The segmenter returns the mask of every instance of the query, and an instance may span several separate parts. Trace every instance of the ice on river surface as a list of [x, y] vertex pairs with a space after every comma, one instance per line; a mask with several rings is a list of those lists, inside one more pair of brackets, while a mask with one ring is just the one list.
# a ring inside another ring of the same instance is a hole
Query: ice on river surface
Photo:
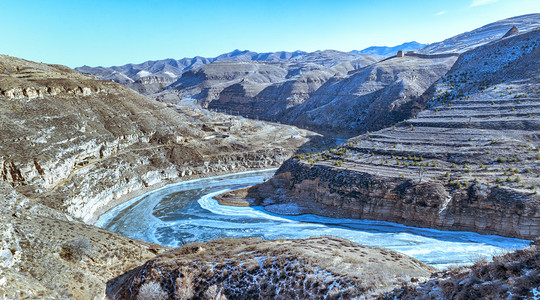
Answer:
[[223, 206], [211, 197], [229, 190], [262, 182], [272, 176], [276, 169], [262, 171], [248, 172], [182, 182], [164, 187], [133, 199], [116, 207], [100, 217], [95, 225], [121, 234], [128, 237], [158, 244], [174, 247], [193, 241], [205, 241], [227, 237], [258, 237], [266, 239], [289, 238], [301, 238], [330, 235], [342, 237], [364, 245], [389, 248], [414, 257], [438, 268], [457, 265], [469, 264], [480, 257], [496, 255], [505, 251], [527, 247], [529, 241], [490, 235], [482, 235], [470, 232], [448, 231], [410, 227], [388, 222], [351, 219], [339, 219], [310, 215], [288, 216], [274, 214], [266, 211], [261, 207], [239, 207]]

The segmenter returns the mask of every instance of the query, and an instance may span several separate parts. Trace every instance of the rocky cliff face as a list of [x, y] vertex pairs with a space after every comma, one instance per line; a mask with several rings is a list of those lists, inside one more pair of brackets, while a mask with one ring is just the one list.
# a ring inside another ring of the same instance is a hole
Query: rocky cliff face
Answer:
[[540, 217], [538, 192], [540, 168], [540, 108], [538, 83], [540, 78], [540, 30], [509, 37], [462, 54], [449, 73], [436, 83], [423, 97], [429, 97], [428, 104], [431, 108], [396, 126], [353, 138], [342, 146], [326, 152], [299, 156], [286, 162], [269, 182], [230, 195], [234, 202], [243, 197], [252, 198], [270, 210], [283, 204], [294, 203], [306, 212], [330, 216], [384, 220], [417, 226], [453, 230], [463, 230], [530, 239], [540, 235]]
[[464, 188], [447, 187], [444, 183], [427, 180], [422, 182], [417, 179], [383, 177], [371, 172], [359, 172], [353, 168], [349, 170], [323, 165], [313, 165], [289, 161], [282, 166], [275, 177], [263, 186], [259, 186], [250, 190], [243, 196], [258, 199], [255, 204], [264, 205], [268, 211], [294, 203], [299, 210], [295, 213], [307, 213], [339, 218], [351, 218], [381, 220], [419, 227], [425, 227], [446, 230], [460, 230], [530, 239], [540, 235], [540, 212], [537, 208], [540, 203], [540, 199], [529, 192], [522, 192], [495, 187], [479, 183], [473, 183]]

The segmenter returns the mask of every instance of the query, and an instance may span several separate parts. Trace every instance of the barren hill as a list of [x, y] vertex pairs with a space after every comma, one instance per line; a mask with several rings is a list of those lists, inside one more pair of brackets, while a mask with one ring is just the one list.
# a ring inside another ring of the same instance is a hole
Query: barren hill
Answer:
[[411, 116], [421, 108], [412, 105], [431, 85], [449, 70], [457, 58], [457, 55], [429, 56], [411, 54], [404, 57], [392, 57], [385, 60], [351, 72], [345, 76], [335, 76], [314, 92], [310, 98], [300, 105], [288, 110], [282, 119], [287, 123], [314, 130], [319, 132], [350, 137], [362, 132], [376, 130], [392, 125]]
[[299, 156], [284, 163], [272, 180], [244, 191], [233, 193], [233, 197], [245, 195], [256, 200], [253, 204], [270, 204], [293, 202], [304, 208], [303, 212], [339, 217], [385, 220], [415, 226], [455, 230], [462, 230], [532, 239], [540, 234], [539, 188], [540, 184], [540, 91], [540, 29], [505, 38], [463, 53], [448, 74], [440, 80], [424, 95], [430, 108], [395, 126], [353, 138], [340, 147], [325, 152]]
[[[434, 82], [448, 71], [457, 57], [452, 55], [437, 56], [413, 55], [403, 57], [393, 57], [380, 62], [375, 62], [368, 56], [354, 61], [341, 63], [327, 69], [319, 64], [263, 63], [212, 63], [184, 73], [181, 78], [156, 99], [163, 101], [177, 101], [177, 98], [186, 99], [193, 99], [209, 109], [269, 120], [274, 120], [333, 135], [350, 136], [366, 130], [375, 130], [402, 120], [410, 116], [414, 109], [410, 104], [418, 97]], [[177, 95], [171, 97], [175, 90]]]

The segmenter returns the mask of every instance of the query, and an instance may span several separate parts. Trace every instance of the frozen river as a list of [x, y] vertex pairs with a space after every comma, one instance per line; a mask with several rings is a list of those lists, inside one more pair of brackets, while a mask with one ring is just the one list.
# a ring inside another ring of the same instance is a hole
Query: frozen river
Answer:
[[132, 238], [173, 247], [194, 241], [207, 241], [218, 238], [231, 237], [260, 237], [266, 239], [289, 238], [302, 238], [328, 235], [342, 237], [361, 244], [387, 248], [404, 253], [439, 268], [450, 266], [468, 264], [482, 256], [496, 255], [508, 250], [526, 247], [530, 241], [467, 232], [447, 231], [409, 227], [389, 222], [349, 219], [337, 219], [312, 215], [282, 216], [267, 212], [262, 207], [233, 207], [220, 205], [212, 197], [225, 191], [258, 183], [272, 176], [275, 170], [248, 172], [182, 182], [164, 187], [133, 199], [116, 207], [100, 217], [95, 225]]

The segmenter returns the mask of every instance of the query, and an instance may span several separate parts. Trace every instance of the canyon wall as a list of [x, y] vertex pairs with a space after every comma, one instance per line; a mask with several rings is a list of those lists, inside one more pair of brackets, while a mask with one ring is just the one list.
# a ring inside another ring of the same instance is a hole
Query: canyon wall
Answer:
[[255, 198], [270, 211], [292, 203], [300, 209], [297, 213], [308, 213], [338, 218], [352, 218], [389, 221], [410, 226], [423, 227], [445, 230], [460, 230], [528, 239], [532, 239], [540, 235], [540, 220], [539, 199], [533, 195], [477, 183], [461, 189], [448, 187], [440, 183], [428, 181], [421, 182], [417, 179], [382, 177], [352, 170], [338, 169], [328, 166], [312, 165], [289, 160], [281, 167], [274, 178], [248, 192], [247, 196]]

